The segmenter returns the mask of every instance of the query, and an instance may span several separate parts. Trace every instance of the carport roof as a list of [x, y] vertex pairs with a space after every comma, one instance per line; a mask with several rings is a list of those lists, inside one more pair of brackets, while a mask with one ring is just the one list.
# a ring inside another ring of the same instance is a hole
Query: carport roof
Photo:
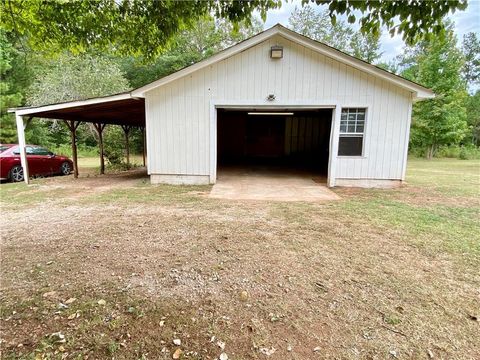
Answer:
[[11, 109], [9, 111], [21, 116], [31, 116], [54, 119], [72, 120], [85, 122], [124, 125], [145, 127], [145, 103], [143, 98], [134, 97], [128, 92], [114, 95], [83, 100], [60, 103], [35, 107], [27, 107]]

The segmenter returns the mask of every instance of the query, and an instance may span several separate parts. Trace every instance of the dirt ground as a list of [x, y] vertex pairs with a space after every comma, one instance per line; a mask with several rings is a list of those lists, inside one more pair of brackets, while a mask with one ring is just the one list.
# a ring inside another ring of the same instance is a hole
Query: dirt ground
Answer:
[[336, 359], [480, 359], [479, 337], [480, 329], [480, 261], [478, 167], [468, 168], [464, 177], [440, 163], [438, 172], [464, 184], [465, 191], [445, 190], [425, 182], [420, 168], [411, 170], [411, 183], [398, 190], [335, 189], [341, 200], [320, 203], [218, 200], [209, 198], [211, 187], [151, 186], [141, 170], [106, 176], [90, 176], [75, 180], [69, 176], [35, 180], [29, 188], [21, 184], [1, 184], [1, 245], [0, 344], [3, 358], [117, 359], [219, 359]]

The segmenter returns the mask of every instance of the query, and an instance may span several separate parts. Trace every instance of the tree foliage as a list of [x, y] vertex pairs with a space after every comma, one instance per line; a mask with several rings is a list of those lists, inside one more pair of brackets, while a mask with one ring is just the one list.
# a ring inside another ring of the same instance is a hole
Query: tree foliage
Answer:
[[209, 0], [175, 1], [140, 0], [85, 0], [69, 1], [55, 0], [49, 1], [27, 0], [1, 0], [2, 25], [6, 30], [15, 32], [18, 37], [26, 38], [32, 48], [57, 53], [63, 50], [69, 50], [76, 54], [92, 48], [111, 51], [126, 55], [142, 56], [153, 59], [168, 46], [173, 36], [182, 30], [191, 26], [203, 16], [212, 14], [217, 18], [236, 23], [243, 21], [250, 23], [253, 11], [259, 12], [264, 19], [267, 11], [280, 5], [280, 0], [223, 1]]
[[0, 143], [11, 143], [16, 142], [16, 128], [14, 116], [15, 115], [7, 113], [8, 108], [20, 106], [22, 102], [22, 94], [15, 87], [12, 81], [10, 74], [12, 70], [12, 65], [17, 54], [16, 50], [7, 38], [7, 34], [3, 31], [0, 30]]
[[[76, 56], [66, 53], [49, 61], [42, 67], [42, 71], [37, 73], [33, 82], [27, 90], [26, 101], [28, 105], [36, 106], [108, 95], [128, 90], [130, 87], [120, 68], [117, 63], [108, 57], [92, 54], [84, 54]], [[58, 121], [49, 121], [43, 122], [33, 121], [37, 124], [42, 124], [33, 131], [27, 127], [27, 137], [30, 142], [40, 144], [58, 146], [69, 141], [69, 136], [63, 123]], [[85, 144], [94, 145], [96, 134], [92, 127], [86, 124], [82, 124], [77, 131], [79, 144]]]
[[396, 34], [401, 34], [403, 39], [406, 43], [411, 45], [434, 34], [441, 34], [446, 31], [443, 20], [448, 14], [458, 10], [465, 10], [467, 7], [467, 0], [440, 0], [434, 1], [412, 0], [408, 1], [402, 0], [368, 0], [364, 1], [350, 0], [303, 0], [304, 4], [311, 2], [318, 4], [323, 4], [328, 5], [329, 13], [333, 24], [335, 24], [339, 15], [346, 15], [349, 23], [359, 22], [362, 33], [377, 36], [381, 36], [381, 27], [385, 26], [389, 31], [392, 36]]
[[353, 36], [350, 43], [352, 55], [370, 63], [374, 63], [381, 57], [379, 36], [372, 34], [364, 34], [360, 32], [356, 32]]
[[235, 27], [232, 23], [224, 20], [215, 20], [209, 16], [205, 16], [198, 21], [190, 28], [179, 32], [171, 41], [169, 48], [150, 64], [144, 57], [128, 57], [120, 58], [120, 65], [125, 75], [132, 87], [137, 88], [199, 61], [207, 57], [255, 34], [261, 31], [263, 26], [258, 18], [253, 18], [250, 23], [242, 22]]
[[464, 35], [462, 44], [462, 48], [465, 60], [464, 66], [462, 70], [463, 75], [465, 80], [470, 87], [472, 87], [475, 85], [480, 85], [480, 40], [475, 32], [471, 32]]
[[343, 21], [337, 21], [334, 25], [331, 21], [327, 11], [320, 11], [308, 5], [301, 8], [296, 7], [289, 18], [289, 27], [296, 32], [336, 48], [345, 52], [349, 52], [349, 43], [354, 33], [352, 29]]
[[480, 146], [480, 90], [477, 90], [476, 93], [468, 98], [467, 103], [466, 110], [467, 114], [468, 124], [471, 130], [471, 141], [475, 146]]
[[[210, 15], [237, 24], [242, 21], [249, 23], [254, 12], [258, 12], [265, 19], [268, 10], [281, 7], [281, 0], [253, 0], [247, 1], [225, 0], [158, 1], [154, 0], [79, 0], [75, 1], [55, 0], [48, 1], [28, 0], [1, 0], [2, 28], [16, 33], [19, 38], [26, 38], [34, 49], [40, 49], [55, 53], [67, 49], [75, 53], [92, 48], [113, 50], [124, 55], [139, 55], [153, 59], [168, 46], [170, 41], [177, 32], [190, 27], [203, 16]], [[444, 31], [442, 19], [452, 11], [466, 9], [467, 0], [410, 1], [396, 0], [369, 0], [365, 1], [343, 0], [303, 0], [303, 4], [309, 3], [328, 4], [329, 14], [334, 27], [339, 15], [346, 15], [349, 23], [358, 22], [363, 33], [378, 37], [382, 26], [387, 27], [391, 34], [402, 34], [404, 40], [411, 44], [431, 34]]]
[[416, 81], [432, 89], [437, 96], [433, 99], [425, 100], [414, 105], [412, 128], [412, 144], [417, 147], [425, 149], [427, 158], [433, 157], [440, 146], [445, 145], [455, 145], [460, 143], [466, 135], [468, 130], [465, 103], [467, 96], [464, 82], [461, 76], [461, 71], [463, 64], [463, 56], [457, 45], [456, 39], [450, 26], [445, 33], [434, 37], [428, 42], [421, 43], [414, 52], [416, 59], [415, 71], [409, 72], [404, 72], [404, 76], [412, 77]]
[[105, 56], [89, 54], [84, 54], [80, 56], [73, 56], [70, 54], [64, 54], [52, 60], [42, 72], [38, 74], [29, 89], [26, 100], [28, 105], [42, 105], [108, 95], [128, 90], [130, 87], [127, 80], [124, 77], [119, 67], [115, 62]]
[[355, 31], [349, 24], [342, 20], [332, 23], [329, 14], [328, 10], [320, 11], [309, 5], [306, 5], [302, 8], [296, 7], [289, 18], [289, 27], [293, 30], [306, 36], [319, 41], [361, 59], [371, 63], [376, 61], [381, 57], [379, 35], [369, 34], [365, 35], [359, 31]]

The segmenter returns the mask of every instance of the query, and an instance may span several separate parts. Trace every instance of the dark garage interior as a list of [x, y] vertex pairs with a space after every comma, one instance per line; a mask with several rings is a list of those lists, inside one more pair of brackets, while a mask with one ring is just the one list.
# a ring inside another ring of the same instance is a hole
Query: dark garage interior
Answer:
[[274, 111], [258, 110], [244, 110], [218, 109], [217, 124], [217, 155], [219, 171], [230, 168], [243, 168], [289, 172], [293, 171], [311, 173], [326, 178], [328, 170], [329, 148], [332, 114], [332, 109], [323, 109], [303, 111], [291, 110]]

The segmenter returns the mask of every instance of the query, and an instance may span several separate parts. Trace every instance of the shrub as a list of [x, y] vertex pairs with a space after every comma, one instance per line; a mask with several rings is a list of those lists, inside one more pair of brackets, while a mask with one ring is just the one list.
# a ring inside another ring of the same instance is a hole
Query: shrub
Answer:
[[437, 154], [437, 157], [454, 158], [465, 160], [480, 159], [480, 148], [470, 144], [462, 146], [447, 146], [440, 148]]
[[121, 165], [124, 161], [124, 137], [123, 130], [118, 126], [107, 126], [104, 131], [104, 155], [108, 162], [112, 165]]
[[461, 150], [460, 146], [444, 146], [439, 149], [437, 153], [437, 157], [444, 158], [459, 158], [460, 154], [460, 150]]
[[470, 146], [462, 146], [460, 151], [459, 158], [463, 160], [465, 160], [480, 159], [480, 148], [472, 145]]

